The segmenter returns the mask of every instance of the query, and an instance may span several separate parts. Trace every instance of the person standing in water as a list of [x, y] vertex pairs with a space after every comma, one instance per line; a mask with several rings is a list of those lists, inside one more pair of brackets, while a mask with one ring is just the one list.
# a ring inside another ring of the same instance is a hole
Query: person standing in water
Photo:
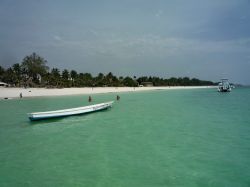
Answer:
[[22, 95], [22, 91], [19, 96], [20, 96], [20, 98], [24, 97]]
[[119, 101], [120, 100], [120, 96], [118, 95], [117, 94], [116, 100]]
[[91, 95], [90, 97], [89, 95], [88, 102], [92, 102], [92, 100]]

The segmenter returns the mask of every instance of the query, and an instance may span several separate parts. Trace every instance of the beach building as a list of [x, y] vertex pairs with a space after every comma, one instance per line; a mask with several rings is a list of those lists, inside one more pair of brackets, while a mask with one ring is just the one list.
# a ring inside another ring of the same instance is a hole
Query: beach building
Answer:
[[152, 87], [153, 85], [153, 83], [151, 82], [141, 82], [140, 86], [141, 85], [145, 87]]
[[0, 87], [7, 87], [10, 86], [6, 83], [0, 81]]

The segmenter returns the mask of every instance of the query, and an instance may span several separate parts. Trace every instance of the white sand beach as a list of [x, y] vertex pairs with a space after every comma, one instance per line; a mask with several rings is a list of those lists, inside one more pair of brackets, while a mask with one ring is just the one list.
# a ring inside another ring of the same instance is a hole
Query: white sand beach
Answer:
[[64, 88], [60, 89], [34, 88], [0, 88], [0, 99], [4, 99], [19, 98], [21, 93], [23, 98], [32, 97], [56, 96], [73, 95], [87, 95], [105, 93], [109, 93], [130, 92], [144, 91], [155, 90], [162, 90], [183, 89], [187, 89], [216, 88], [213, 86], [176, 86], [174, 87], [122, 87], [96, 87], [92, 88], [87, 87], [83, 88]]

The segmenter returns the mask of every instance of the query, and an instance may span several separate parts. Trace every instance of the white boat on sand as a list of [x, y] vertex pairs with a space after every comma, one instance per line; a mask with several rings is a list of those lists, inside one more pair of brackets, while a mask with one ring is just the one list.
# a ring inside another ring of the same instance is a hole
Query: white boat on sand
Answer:
[[63, 117], [67, 116], [76, 115], [93, 112], [102, 110], [107, 109], [111, 107], [112, 107], [113, 101], [109, 101], [111, 102], [108, 102], [97, 104], [81, 107], [67, 109], [51, 111], [43, 112], [28, 113], [28, 116], [31, 121], [36, 120], [40, 120], [50, 118], [54, 118]]

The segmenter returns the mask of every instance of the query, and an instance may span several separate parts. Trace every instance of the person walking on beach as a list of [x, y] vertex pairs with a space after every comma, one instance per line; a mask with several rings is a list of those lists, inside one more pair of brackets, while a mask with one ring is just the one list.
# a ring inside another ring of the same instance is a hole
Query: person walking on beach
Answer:
[[88, 102], [92, 102], [92, 100], [91, 95], [90, 97], [89, 95]]
[[20, 96], [20, 98], [24, 97], [22, 95], [22, 91], [19, 96]]

